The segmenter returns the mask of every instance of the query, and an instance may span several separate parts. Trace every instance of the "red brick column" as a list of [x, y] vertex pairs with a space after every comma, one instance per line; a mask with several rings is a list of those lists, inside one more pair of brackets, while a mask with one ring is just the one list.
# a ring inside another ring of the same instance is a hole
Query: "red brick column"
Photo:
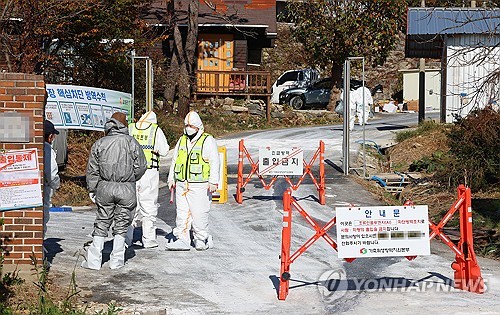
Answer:
[[[43, 151], [44, 135], [43, 128], [45, 85], [43, 76], [18, 73], [0, 73], [0, 113], [12, 112], [23, 113], [30, 118], [30, 128], [34, 131], [28, 142], [20, 143], [0, 143], [0, 150], [32, 149], [36, 147], [40, 168], [40, 179], [43, 186]], [[9, 210], [0, 212], [0, 216], [4, 223], [0, 228], [0, 235], [3, 247], [4, 267], [4, 273], [13, 270], [17, 267], [22, 277], [31, 274], [31, 261], [30, 256], [34, 255], [40, 263], [43, 258], [43, 207], [36, 207], [17, 210]]]

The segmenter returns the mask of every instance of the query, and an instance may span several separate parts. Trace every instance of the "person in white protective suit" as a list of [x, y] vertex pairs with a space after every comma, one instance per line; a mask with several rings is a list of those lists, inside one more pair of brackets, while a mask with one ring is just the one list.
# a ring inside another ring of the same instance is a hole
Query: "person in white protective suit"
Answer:
[[[356, 116], [356, 110], [357, 106], [356, 103], [355, 94], [353, 90], [351, 88], [349, 98], [349, 130], [352, 131], [354, 127]], [[343, 104], [344, 110], [345, 110], [345, 103], [343, 99], [344, 94], [343, 91], [340, 95], [340, 100]]]
[[138, 226], [142, 223], [142, 243], [144, 248], [153, 248], [158, 246], [156, 235], [156, 227], [155, 225], [159, 206], [158, 201], [159, 178], [160, 156], [165, 157], [169, 151], [169, 145], [163, 131], [158, 127], [156, 114], [152, 111], [148, 111], [135, 123], [128, 124], [129, 134], [135, 138], [141, 146], [146, 157], [147, 165], [147, 169], [145, 173], [136, 184], [137, 202], [137, 206], [132, 223], [127, 232], [127, 244], [131, 246], [133, 239], [134, 228]]
[[128, 125], [125, 114], [116, 111], [105, 124], [105, 136], [96, 141], [92, 146], [87, 166], [86, 179], [90, 198], [97, 206], [96, 218], [92, 235], [94, 239], [87, 249], [86, 260], [82, 262], [82, 267], [97, 270], [101, 269], [102, 259], [102, 252], [108, 232], [113, 223], [113, 248], [110, 255], [109, 266], [113, 270], [125, 265], [125, 239], [128, 228], [132, 221], [133, 212], [137, 206], [136, 189], [136, 182], [142, 177], [146, 170], [146, 159], [142, 149], [138, 142], [128, 134]]
[[[352, 94], [352, 98], [354, 99], [356, 106], [356, 114], [358, 119], [358, 123], [361, 127], [364, 124], [366, 124], [369, 118], [370, 111], [373, 104], [373, 99], [370, 90], [366, 86], [362, 86], [355, 90]], [[364, 99], [362, 98], [364, 93]]]
[[51, 199], [56, 189], [58, 189], [60, 185], [60, 178], [58, 174], [58, 166], [56, 160], [56, 153], [52, 146], [52, 144], [55, 138], [59, 133], [55, 128], [52, 122], [45, 120], [44, 123], [44, 136], [45, 140], [44, 145], [44, 184], [43, 197], [44, 221], [43, 219], [44, 237], [47, 230], [47, 226], [50, 216]]
[[197, 112], [191, 111], [186, 115], [184, 133], [178, 141], [174, 149], [172, 162], [168, 178], [168, 185], [170, 189], [175, 189], [175, 198], [177, 214], [176, 219], [176, 227], [172, 230], [176, 240], [167, 244], [166, 250], [191, 250], [190, 230], [192, 230], [194, 247], [198, 250], [205, 250], [213, 247], [213, 240], [208, 231], [209, 217], [209, 212], [211, 205], [212, 195], [217, 189], [220, 173], [219, 168], [220, 164], [217, 144], [213, 136], [204, 132], [204, 126]]

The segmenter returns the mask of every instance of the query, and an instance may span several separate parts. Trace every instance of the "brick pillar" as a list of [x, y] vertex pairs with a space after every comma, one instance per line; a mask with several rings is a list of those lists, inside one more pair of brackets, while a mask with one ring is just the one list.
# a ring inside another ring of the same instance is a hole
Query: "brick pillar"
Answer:
[[[44, 135], [43, 128], [45, 85], [43, 76], [18, 73], [0, 73], [0, 113], [6, 113], [13, 112], [22, 113], [29, 117], [29, 121], [32, 132], [29, 137], [29, 142], [9, 143], [0, 143], [0, 150], [37, 149], [39, 166], [40, 185], [43, 185], [43, 151]], [[34, 255], [41, 264], [43, 257], [43, 207], [35, 207], [16, 210], [9, 210], [0, 212], [0, 217], [5, 222], [0, 228], [0, 235], [3, 247], [4, 267], [4, 273], [17, 269], [22, 277], [31, 277], [32, 269], [30, 256]]]

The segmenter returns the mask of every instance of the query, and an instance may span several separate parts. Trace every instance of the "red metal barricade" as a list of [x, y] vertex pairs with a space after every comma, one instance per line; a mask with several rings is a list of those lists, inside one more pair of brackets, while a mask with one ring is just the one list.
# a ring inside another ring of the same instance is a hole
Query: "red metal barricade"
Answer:
[[[240, 205], [243, 201], [243, 193], [252, 176], [256, 175], [259, 179], [266, 190], [270, 189], [278, 178], [278, 176], [273, 176], [268, 184], [266, 183], [263, 176], [259, 172], [259, 164], [253, 160], [250, 154], [244, 145], [244, 141], [242, 138], [239, 142], [238, 175], [236, 191], [236, 200]], [[303, 161], [304, 171], [303, 175], [299, 179], [295, 185], [288, 176], [282, 176], [288, 183], [293, 190], [297, 190], [300, 185], [308, 174], [318, 191], [319, 203], [323, 205], [326, 203], [325, 186], [325, 182], [324, 151], [324, 142], [320, 140], [319, 147], [309, 162]], [[243, 166], [244, 157], [246, 157], [251, 166], [251, 171], [244, 179]], [[319, 161], [319, 179], [315, 178], [312, 172], [312, 167], [317, 158]]]
[[[473, 245], [472, 215], [471, 198], [471, 188], [460, 185], [457, 190], [458, 192], [458, 199], [450, 208], [447, 213], [437, 225], [431, 222], [429, 224], [432, 231], [429, 237], [431, 241], [436, 235], [455, 252], [455, 261], [451, 265], [454, 271], [455, 288], [477, 293], [484, 293], [485, 288], [484, 283], [474, 250]], [[445, 235], [442, 229], [457, 210], [459, 210], [460, 226], [460, 238], [457, 246]]]
[[[470, 188], [460, 185], [458, 189], [458, 199], [452, 206], [448, 212], [437, 225], [429, 221], [429, 226], [432, 231], [429, 237], [431, 241], [435, 236], [439, 236], [456, 254], [456, 261], [451, 264], [454, 270], [455, 288], [477, 293], [484, 293], [484, 283], [473, 249], [471, 198]], [[280, 283], [278, 296], [279, 300], [285, 300], [288, 294], [289, 289], [290, 271], [290, 265], [314, 243], [317, 239], [322, 238], [335, 250], [337, 250], [337, 245], [334, 239], [326, 233], [336, 224], [336, 216], [322, 227], [317, 224], [314, 220], [298, 203], [292, 196], [292, 192], [289, 188], [283, 195], [283, 219], [282, 238], [280, 278]], [[305, 218], [314, 229], [316, 233], [301, 246], [292, 255], [290, 251], [291, 247], [292, 225], [292, 213], [293, 207]], [[457, 246], [443, 233], [442, 229], [457, 210], [460, 210], [460, 239]], [[405, 256], [409, 260], [413, 259], [417, 256]], [[343, 259], [351, 263], [355, 258]], [[411, 201], [404, 204], [411, 205]]]

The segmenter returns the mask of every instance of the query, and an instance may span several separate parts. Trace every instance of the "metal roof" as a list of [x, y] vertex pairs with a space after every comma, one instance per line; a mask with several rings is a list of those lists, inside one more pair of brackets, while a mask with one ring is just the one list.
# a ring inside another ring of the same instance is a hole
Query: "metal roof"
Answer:
[[407, 23], [407, 35], [428, 35], [451, 34], [500, 34], [500, 9], [468, 8], [408, 8]]

